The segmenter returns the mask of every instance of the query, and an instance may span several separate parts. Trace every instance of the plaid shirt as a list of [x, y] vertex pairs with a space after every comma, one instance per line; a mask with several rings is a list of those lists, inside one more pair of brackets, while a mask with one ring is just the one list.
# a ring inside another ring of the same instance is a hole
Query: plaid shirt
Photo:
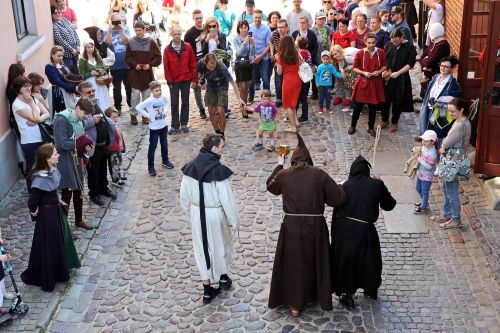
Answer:
[[72, 52], [76, 47], [80, 45], [80, 41], [78, 36], [76, 32], [73, 28], [71, 23], [67, 18], [62, 17], [60, 21], [53, 21], [53, 29], [54, 41], [56, 45], [61, 45], [64, 49], [64, 58], [73, 58]]

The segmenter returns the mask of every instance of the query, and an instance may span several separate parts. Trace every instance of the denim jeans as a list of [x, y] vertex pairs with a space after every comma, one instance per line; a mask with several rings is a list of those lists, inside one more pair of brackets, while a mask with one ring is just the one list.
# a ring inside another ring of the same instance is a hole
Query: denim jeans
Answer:
[[302, 110], [301, 117], [307, 119], [308, 117], [308, 99], [307, 101], [308, 94], [310, 87], [310, 82], [306, 82], [308, 83], [302, 83], [302, 86], [298, 101], [297, 103], [296, 110], [298, 110], [300, 103], [302, 106]]
[[422, 210], [428, 208], [429, 193], [432, 183], [431, 181], [426, 181], [422, 180], [417, 177], [416, 184], [416, 190], [422, 201], [421, 206]]
[[169, 161], [168, 154], [168, 143], [167, 139], [168, 135], [168, 126], [164, 126], [166, 127], [156, 130], [150, 129], [150, 133], [148, 153], [148, 169], [154, 169], [154, 157], [158, 142], [159, 138], [161, 151], [162, 163], [165, 163]]
[[282, 87], [283, 75], [279, 75], [278, 76], [276, 66], [274, 69], [275, 74], [274, 78], [276, 94], [276, 102], [282, 102]]
[[[170, 84], [169, 86], [171, 101], [171, 127], [179, 130], [179, 126], [187, 126], [189, 118], [189, 105], [190, 81], [185, 81], [183, 82], [178, 82]], [[179, 120], [179, 95], [180, 93], [181, 100], [180, 123]]]
[[129, 107], [131, 106], [131, 88], [129, 84], [128, 85], [128, 80], [127, 75], [128, 69], [121, 69], [117, 70], [109, 70], [112, 76], [113, 90], [113, 94], [114, 106], [117, 110], [121, 112], [122, 104], [122, 95], [121, 88], [123, 83], [126, 93], [126, 100]]
[[461, 218], [460, 214], [461, 210], [461, 205], [459, 195], [459, 181], [457, 180], [452, 182], [441, 182], [442, 189], [445, 198], [444, 203], [442, 216], [446, 218], [451, 218], [452, 221], [456, 223], [461, 223]]
[[331, 103], [332, 97], [330, 90], [330, 86], [318, 86], [319, 98], [319, 107], [322, 108], [325, 106], [328, 109], [332, 108], [331, 107]]
[[[261, 60], [261, 62], [257, 64], [253, 64], [252, 68], [253, 70], [253, 75], [252, 75], [254, 79], [260, 75], [261, 80], [262, 78], [263, 85], [263, 89], [268, 90], [270, 89], [269, 73], [269, 59], [265, 60]], [[254, 80], [250, 83], [249, 95], [249, 99], [250, 101], [254, 100], [255, 93], [254, 84]]]
[[[137, 116], [138, 112], [136, 109], [136, 107], [140, 102], [145, 100], [146, 99], [151, 96], [151, 91], [148, 89], [142, 91], [132, 88], [131, 98], [130, 113], [131, 115], [136, 116]], [[142, 94], [142, 98], [141, 100], [141, 96]]]

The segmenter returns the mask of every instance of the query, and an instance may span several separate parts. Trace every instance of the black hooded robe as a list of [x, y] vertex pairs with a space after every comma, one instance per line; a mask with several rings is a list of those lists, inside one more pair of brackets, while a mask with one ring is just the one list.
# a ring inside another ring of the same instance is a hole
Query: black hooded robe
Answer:
[[[339, 296], [343, 293], [354, 294], [358, 288], [363, 288], [365, 292], [376, 297], [376, 293], [381, 284], [382, 261], [379, 238], [374, 224], [377, 220], [379, 215], [379, 208], [388, 211], [395, 207], [396, 201], [391, 195], [383, 181], [370, 177], [370, 164], [360, 155], [353, 163], [351, 167], [349, 179], [342, 185], [348, 199], [343, 206], [335, 209], [332, 224], [331, 234], [332, 286], [333, 292]], [[352, 218], [362, 221], [357, 221]]]
[[274, 261], [268, 307], [273, 308], [280, 306], [291, 306], [302, 311], [308, 303], [319, 303], [323, 310], [332, 310], [331, 287], [328, 229], [323, 213], [326, 204], [333, 207], [341, 205], [345, 197], [344, 193], [339, 185], [323, 170], [313, 166], [312, 160], [300, 136], [299, 143], [292, 156], [292, 167], [285, 169], [279, 164], [267, 180], [267, 190], [276, 195], [282, 195], [284, 212], [296, 214], [313, 214], [319, 216], [294, 216], [286, 215], [281, 226]]

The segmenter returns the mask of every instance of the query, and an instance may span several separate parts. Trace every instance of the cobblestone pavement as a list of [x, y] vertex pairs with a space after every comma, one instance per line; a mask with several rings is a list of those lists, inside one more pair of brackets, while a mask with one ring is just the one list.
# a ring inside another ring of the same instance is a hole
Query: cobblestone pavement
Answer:
[[[37, 327], [43, 327], [47, 326], [51, 317], [64, 296], [67, 286], [58, 283], [54, 292], [50, 293], [44, 292], [38, 287], [24, 285], [20, 278], [20, 273], [26, 269], [29, 257], [34, 226], [29, 215], [27, 206], [28, 194], [24, 179], [19, 179], [9, 193], [0, 203], [0, 225], [5, 243], [4, 247], [10, 252], [13, 258], [10, 263], [13, 268], [14, 275], [25, 303], [29, 304], [30, 308], [29, 314], [16, 321], [13, 326], [0, 329], [4, 331], [15, 331], [32, 332]], [[137, 151], [137, 144], [148, 131], [144, 128], [130, 126], [125, 121], [123, 128], [127, 132], [126, 143], [129, 150], [124, 159], [124, 167], [128, 168]], [[71, 207], [69, 220], [73, 235], [77, 238], [75, 244], [80, 258], [84, 257], [94, 236], [99, 233], [99, 230], [87, 231], [75, 227]], [[98, 226], [108, 207], [99, 207], [85, 200], [83, 209], [84, 219], [94, 226]], [[7, 289], [12, 291], [10, 278], [6, 276], [5, 281]], [[4, 308], [10, 306], [10, 301], [4, 300]], [[76, 272], [72, 274], [74, 278]]]
[[[465, 210], [471, 211], [464, 216], [465, 227], [460, 230], [442, 230], [429, 222], [429, 234], [388, 234], [382, 216], [377, 225], [380, 234], [384, 261], [383, 282], [378, 302], [356, 295], [357, 308], [349, 312], [338, 305], [333, 312], [324, 312], [316, 305], [310, 305], [297, 320], [290, 317], [286, 308], [268, 310], [267, 303], [274, 252], [280, 225], [281, 199], [266, 192], [265, 181], [275, 165], [277, 156], [266, 151], [251, 152], [257, 125], [256, 115], [247, 120], [233, 113], [228, 124], [226, 149], [222, 160], [235, 171], [233, 186], [241, 212], [242, 222], [237, 248], [238, 255], [230, 273], [235, 286], [205, 307], [201, 300], [202, 288], [192, 254], [190, 226], [179, 206], [180, 167], [196, 155], [204, 132], [210, 132], [210, 124], [197, 118], [197, 111], [193, 109], [190, 121], [191, 133], [169, 136], [170, 158], [176, 167], [172, 170], [160, 169], [157, 177], [148, 177], [146, 159], [147, 139], [141, 142], [137, 156], [129, 170], [129, 182], [109, 209], [91, 243], [83, 262], [48, 328], [52, 332], [148, 332], [152, 331], [175, 332], [222, 331], [297, 332], [443, 331], [454, 332], [494, 332], [498, 326], [500, 290], [476, 232], [484, 214], [489, 221], [499, 220], [499, 213], [484, 210], [484, 199], [474, 182], [464, 185]], [[338, 111], [333, 114], [316, 115], [312, 106], [310, 121], [300, 129], [317, 165], [325, 169], [337, 180], [346, 179], [351, 161], [359, 154], [370, 156], [373, 148], [373, 140], [363, 129], [366, 125], [366, 115], [362, 116], [358, 132], [351, 137], [346, 134], [351, 115]], [[397, 134], [383, 130], [378, 152], [394, 152], [406, 155], [413, 145], [416, 120], [414, 114], [403, 114]], [[437, 182], [433, 186], [432, 207], [437, 212], [443, 200]], [[279, 141], [296, 145], [295, 137], [282, 131], [286, 124], [279, 123]]]

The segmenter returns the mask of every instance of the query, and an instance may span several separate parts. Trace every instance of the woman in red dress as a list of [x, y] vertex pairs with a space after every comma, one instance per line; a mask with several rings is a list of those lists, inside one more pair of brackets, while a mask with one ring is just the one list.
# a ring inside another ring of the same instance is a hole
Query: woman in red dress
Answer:
[[368, 132], [370, 135], [375, 136], [374, 124], [375, 125], [376, 112], [378, 105], [385, 102], [384, 87], [383, 80], [381, 74], [387, 69], [387, 63], [385, 54], [383, 50], [376, 48], [377, 39], [375, 34], [371, 32], [365, 35], [365, 41], [366, 47], [356, 53], [353, 66], [353, 71], [360, 75], [354, 86], [352, 98], [355, 104], [351, 122], [351, 126], [348, 131], [349, 136], [356, 132], [356, 125], [364, 105], [367, 104], [369, 109]]
[[356, 45], [356, 36], [353, 31], [348, 30], [349, 23], [349, 19], [342, 19], [341, 21], [340, 19], [338, 26], [339, 26], [339, 30], [335, 32], [332, 36], [332, 45], [339, 45], [343, 48], [351, 47], [355, 47]]
[[283, 75], [282, 96], [282, 102], [288, 118], [290, 125], [285, 131], [295, 133], [297, 130], [297, 119], [296, 108], [302, 86], [302, 82], [298, 74], [300, 62], [298, 53], [295, 47], [294, 39], [288, 35], [281, 38], [278, 49], [278, 54], [276, 62], [277, 72], [279, 75]]

